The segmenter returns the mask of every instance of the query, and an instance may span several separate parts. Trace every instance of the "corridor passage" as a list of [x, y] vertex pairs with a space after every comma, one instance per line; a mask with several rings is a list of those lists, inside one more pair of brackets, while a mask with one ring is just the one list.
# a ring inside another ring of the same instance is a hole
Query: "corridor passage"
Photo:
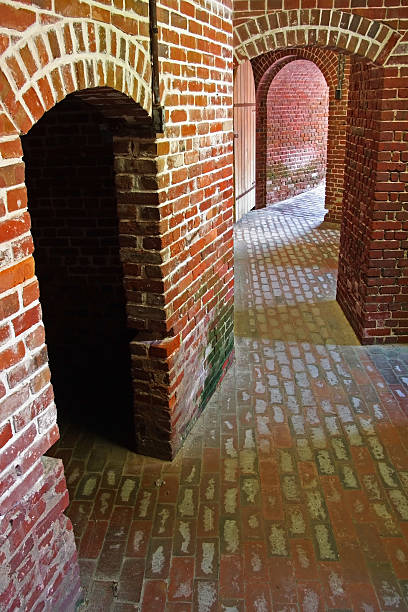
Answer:
[[77, 538], [84, 591], [83, 610], [160, 612], [233, 612], [408, 611], [408, 346], [361, 347], [335, 300], [339, 231], [323, 225], [322, 187], [285, 202], [247, 214], [236, 224], [236, 359], [173, 464], [136, 455], [68, 425], [53, 452], [64, 460], [71, 501], [68, 511]]

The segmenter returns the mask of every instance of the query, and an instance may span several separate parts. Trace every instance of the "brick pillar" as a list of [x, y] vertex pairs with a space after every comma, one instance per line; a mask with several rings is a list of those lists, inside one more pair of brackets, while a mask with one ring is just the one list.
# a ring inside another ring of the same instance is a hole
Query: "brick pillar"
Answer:
[[403, 131], [406, 126], [404, 119], [406, 111], [400, 109], [405, 101], [397, 99], [407, 79], [403, 77], [404, 68], [392, 67], [385, 68], [369, 65], [365, 60], [353, 59], [350, 86], [349, 122], [347, 144], [344, 207], [339, 264], [338, 301], [363, 344], [401, 342], [408, 341], [407, 306], [408, 269], [405, 255], [408, 244], [407, 212], [404, 207], [408, 201], [406, 164], [408, 152], [408, 144]]
[[[343, 85], [341, 95], [341, 99], [336, 99], [335, 94], [337, 83], [337, 76], [333, 75], [333, 79], [329, 87], [329, 111], [327, 149], [327, 162], [325, 206], [328, 212], [325, 217], [325, 221], [338, 224], [341, 223], [342, 216], [344, 181], [347, 118], [348, 106], [348, 97], [350, 66], [350, 57], [345, 55], [344, 76]], [[331, 72], [334, 73], [334, 65]]]
[[123, 268], [127, 315], [127, 325], [133, 336], [130, 344], [135, 432], [135, 451], [167, 459], [172, 458], [170, 411], [170, 382], [168, 356], [179, 344], [179, 337], [173, 338], [167, 327], [164, 294], [165, 289], [163, 248], [167, 246], [171, 237], [168, 233], [168, 221], [161, 218], [167, 211], [166, 205], [161, 205], [162, 196], [160, 190], [166, 179], [157, 175], [164, 168], [164, 158], [159, 154], [168, 151], [168, 143], [131, 134], [123, 136], [116, 136], [114, 140], [115, 169], [119, 223], [120, 252]]
[[[206, 175], [197, 179], [204, 186], [199, 194], [185, 189], [180, 183], [187, 175], [184, 168], [179, 169], [180, 155], [169, 157], [170, 143], [164, 138], [156, 141], [130, 135], [115, 137], [114, 147], [121, 257], [127, 303], [127, 324], [134, 334], [130, 344], [136, 442], [137, 452], [170, 460], [179, 448], [197, 416], [209, 399], [229, 360], [233, 342], [233, 312], [232, 229], [232, 191], [230, 187], [230, 165], [227, 170], [217, 168], [212, 161], [202, 163], [206, 171], [218, 171], [219, 189], [209, 183]], [[228, 207], [219, 209], [216, 215], [210, 205], [223, 195], [224, 189], [229, 196]], [[185, 159], [200, 161], [189, 152]], [[201, 206], [201, 222], [198, 216], [197, 199]], [[198, 172], [192, 170], [192, 186]]]

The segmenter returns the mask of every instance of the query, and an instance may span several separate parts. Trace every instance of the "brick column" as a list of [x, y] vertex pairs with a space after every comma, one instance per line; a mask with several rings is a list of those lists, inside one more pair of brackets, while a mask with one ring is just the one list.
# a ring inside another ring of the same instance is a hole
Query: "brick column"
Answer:
[[339, 265], [338, 300], [361, 341], [365, 344], [403, 342], [408, 341], [407, 304], [408, 269], [405, 256], [408, 245], [408, 216], [404, 205], [408, 201], [406, 164], [408, 153], [408, 144], [403, 134], [407, 127], [403, 105], [407, 102], [404, 98], [407, 79], [404, 75], [404, 68], [392, 67], [384, 68], [372, 66], [363, 60], [353, 59], [350, 86], [350, 100], [345, 179], [344, 216], [342, 227]]

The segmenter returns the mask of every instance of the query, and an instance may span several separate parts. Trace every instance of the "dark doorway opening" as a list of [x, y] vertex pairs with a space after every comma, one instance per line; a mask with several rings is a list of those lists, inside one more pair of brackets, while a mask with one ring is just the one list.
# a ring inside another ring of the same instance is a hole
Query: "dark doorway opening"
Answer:
[[35, 257], [51, 372], [60, 426], [73, 422], [127, 446], [131, 445], [134, 435], [129, 340], [134, 333], [127, 330], [122, 266], [119, 255], [119, 242], [114, 171], [113, 140], [102, 114], [73, 94], [52, 109], [22, 138], [26, 168], [26, 179], [35, 248]]

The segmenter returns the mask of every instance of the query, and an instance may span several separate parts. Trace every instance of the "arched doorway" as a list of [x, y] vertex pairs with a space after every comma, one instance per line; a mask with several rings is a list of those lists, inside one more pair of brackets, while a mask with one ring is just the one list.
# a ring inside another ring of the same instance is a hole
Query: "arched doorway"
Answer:
[[[337, 191], [342, 197], [341, 205], [342, 219], [337, 299], [361, 342], [365, 344], [404, 342], [407, 337], [406, 316], [400, 305], [404, 302], [405, 285], [402, 276], [404, 246], [402, 216], [405, 186], [396, 174], [393, 182], [392, 173], [385, 175], [379, 170], [384, 156], [389, 160], [389, 153], [399, 146], [397, 113], [388, 124], [379, 110], [382, 104], [387, 105], [388, 95], [387, 90], [393, 87], [392, 68], [386, 64], [397, 47], [400, 34], [388, 25], [356, 15], [318, 8], [313, 14], [313, 28], [306, 12], [279, 11], [242, 22], [236, 26], [235, 34], [239, 42], [234, 51], [237, 62], [249, 59], [265, 74], [265, 57], [270, 53], [284, 61], [286, 57], [304, 49], [311, 49], [318, 55], [325, 52], [334, 52], [338, 57], [337, 65], [332, 67], [331, 78], [336, 84], [335, 99], [342, 100], [342, 82], [349, 65], [350, 82], [346, 130], [338, 141], [344, 148], [344, 162]], [[329, 111], [328, 167], [334, 160], [329, 148], [335, 144], [330, 128], [330, 115]], [[384, 219], [392, 219], [392, 242], [387, 242], [386, 226], [381, 225]], [[259, 201], [257, 193], [257, 207], [264, 207], [264, 193], [260, 187]], [[389, 263], [387, 249], [391, 244], [396, 257]], [[335, 209], [339, 210], [339, 202], [333, 199]], [[383, 137], [391, 139], [385, 145], [382, 141]], [[332, 126], [338, 121], [335, 114]]]
[[[251, 60], [255, 76], [257, 108], [256, 117], [256, 174], [257, 178], [256, 189], [256, 208], [263, 208], [267, 202], [267, 145], [269, 129], [268, 113], [273, 115], [273, 111], [268, 104], [268, 97], [272, 83], [286, 66], [288, 71], [290, 64], [300, 61], [307, 62], [322, 74], [328, 87], [327, 149], [326, 162], [326, 176], [324, 204], [327, 211], [326, 221], [340, 223], [342, 216], [342, 210], [347, 117], [348, 99], [347, 95], [350, 64], [350, 58], [342, 55], [331, 49], [318, 49], [310, 46], [272, 51]], [[337, 74], [339, 66], [339, 61], [344, 59], [343, 76], [343, 91], [339, 100], [336, 96], [336, 91], [338, 84]], [[278, 138], [284, 141], [281, 129], [278, 133]], [[283, 92], [286, 97], [287, 88]]]
[[320, 69], [312, 61], [299, 59], [284, 65], [271, 82], [267, 97], [266, 187], [266, 203], [271, 204], [284, 200], [318, 186], [325, 179], [327, 158], [327, 137], [329, 101], [329, 92], [327, 83]]
[[129, 341], [136, 333], [127, 326], [125, 306], [126, 302], [119, 248], [119, 238], [114, 166], [114, 146], [112, 130], [102, 112], [73, 93], [46, 113], [22, 139], [28, 196], [35, 250], [36, 272], [39, 279], [40, 293], [51, 371], [60, 427], [71, 423], [90, 428], [130, 447], [134, 446], [134, 428], [132, 410], [132, 389]]

